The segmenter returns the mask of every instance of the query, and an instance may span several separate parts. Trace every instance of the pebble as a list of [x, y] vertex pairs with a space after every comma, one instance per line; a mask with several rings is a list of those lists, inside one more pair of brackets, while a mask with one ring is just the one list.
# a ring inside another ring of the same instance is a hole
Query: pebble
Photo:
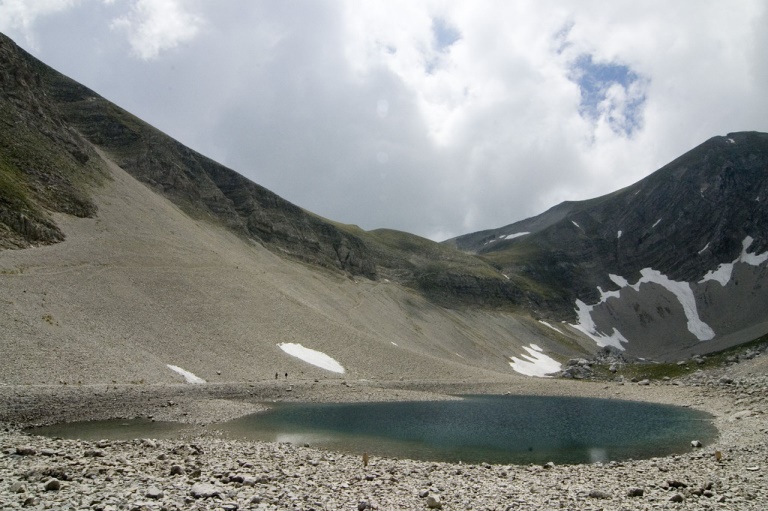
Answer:
[[429, 495], [426, 500], [427, 507], [430, 509], [442, 509], [443, 505], [441, 499], [439, 495]]
[[147, 491], [146, 496], [148, 498], [154, 499], [156, 500], [162, 498], [164, 495], [163, 491], [155, 486], [151, 486]]
[[46, 482], [43, 488], [47, 491], [57, 491], [61, 489], [61, 483], [58, 479], [54, 478], [52, 478]]

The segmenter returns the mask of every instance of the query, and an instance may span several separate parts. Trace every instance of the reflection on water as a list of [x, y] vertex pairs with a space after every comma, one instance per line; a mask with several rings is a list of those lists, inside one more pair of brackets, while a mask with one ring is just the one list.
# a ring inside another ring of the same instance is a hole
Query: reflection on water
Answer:
[[607, 449], [603, 448], [590, 448], [588, 451], [589, 456], [589, 460], [591, 463], [604, 462], [609, 461], [608, 453]]
[[[207, 428], [215, 429], [232, 438], [285, 442], [353, 453], [367, 452], [373, 455], [439, 461], [478, 463], [589, 463], [654, 457], [689, 451], [691, 439], [698, 439], [706, 444], [714, 439], [717, 433], [709, 414], [681, 407], [612, 400], [561, 397], [501, 396], [472, 396], [455, 401], [334, 404], [279, 404], [271, 410]], [[136, 419], [73, 423], [37, 428], [30, 432], [49, 436], [89, 440], [147, 438], [176, 438], [187, 430], [187, 425]]]
[[128, 440], [140, 438], [146, 438], [165, 439], [176, 438], [183, 432], [189, 429], [189, 425], [180, 423], [153, 421], [149, 419], [114, 419], [110, 420], [73, 422], [28, 429], [29, 433], [45, 436], [92, 441], [103, 440]]

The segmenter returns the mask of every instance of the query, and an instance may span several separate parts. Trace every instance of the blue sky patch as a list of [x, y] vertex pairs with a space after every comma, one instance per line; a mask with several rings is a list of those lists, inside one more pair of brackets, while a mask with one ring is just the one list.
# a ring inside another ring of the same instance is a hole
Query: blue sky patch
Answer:
[[[584, 117], [594, 120], [605, 117], [615, 131], [630, 136], [642, 124], [642, 109], [645, 103], [644, 89], [646, 80], [633, 71], [630, 67], [622, 64], [595, 62], [590, 54], [580, 55], [576, 61], [571, 71], [570, 79], [578, 85], [581, 93], [580, 114]], [[618, 104], [609, 100], [608, 93], [613, 85], [622, 86], [624, 94], [624, 101]]]
[[432, 30], [435, 43], [435, 49], [438, 51], [444, 51], [457, 41], [461, 39], [461, 33], [455, 27], [451, 25], [445, 20], [441, 18], [434, 18], [432, 21]]

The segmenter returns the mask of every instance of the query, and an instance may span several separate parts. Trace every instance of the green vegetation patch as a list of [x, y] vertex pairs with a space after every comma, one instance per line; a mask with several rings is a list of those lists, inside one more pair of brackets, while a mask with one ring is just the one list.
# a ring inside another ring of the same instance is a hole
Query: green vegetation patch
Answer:
[[0, 156], [0, 202], [4, 202], [9, 207], [15, 209], [32, 209], [32, 204], [29, 199], [29, 191], [22, 176], [16, 168], [8, 163], [1, 153]]
[[686, 360], [683, 365], [676, 362], [668, 363], [634, 363], [624, 365], [615, 375], [609, 372], [607, 365], [593, 365], [595, 376], [600, 379], [612, 379], [620, 375], [628, 379], [635, 378], [639, 379], [660, 380], [665, 378], [674, 379], [686, 376], [700, 370], [705, 370], [720, 367], [728, 363], [741, 354], [754, 348], [763, 348], [768, 342], [768, 334], [751, 341], [723, 350], [711, 353], [699, 358]]

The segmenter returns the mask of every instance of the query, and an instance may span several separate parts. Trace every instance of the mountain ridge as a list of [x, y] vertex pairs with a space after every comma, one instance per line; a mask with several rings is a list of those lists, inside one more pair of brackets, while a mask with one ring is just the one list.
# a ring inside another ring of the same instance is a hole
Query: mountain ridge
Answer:
[[[337, 357], [351, 373], [363, 377], [389, 377], [403, 356], [413, 359], [400, 374], [463, 377], [476, 371], [505, 372], [548, 358], [556, 365], [574, 357], [587, 357], [605, 345], [624, 350], [627, 357], [668, 360], [728, 347], [768, 333], [768, 317], [760, 304], [768, 303], [766, 214], [758, 205], [768, 198], [768, 134], [747, 131], [711, 138], [637, 183], [598, 198], [560, 204], [535, 217], [439, 243], [393, 229], [364, 230], [317, 216], [187, 147], [90, 90], [41, 63], [0, 34], [0, 250], [0, 262], [0, 276], [5, 283], [0, 321], [10, 332], [4, 342], [18, 351], [19, 359], [37, 360], [41, 368], [17, 367], [7, 360], [0, 368], [19, 380], [48, 378], [45, 367], [80, 367], [77, 357], [125, 379], [136, 373], [153, 382], [171, 363], [216, 382], [211, 365], [218, 359], [231, 361], [235, 378], [247, 379], [255, 360], [267, 362], [255, 372], [264, 378], [285, 361], [276, 341], [309, 343]], [[139, 363], [135, 350], [146, 355], [152, 369], [118, 367], [97, 357], [99, 348]], [[58, 346], [67, 346], [73, 353], [64, 357]]]

